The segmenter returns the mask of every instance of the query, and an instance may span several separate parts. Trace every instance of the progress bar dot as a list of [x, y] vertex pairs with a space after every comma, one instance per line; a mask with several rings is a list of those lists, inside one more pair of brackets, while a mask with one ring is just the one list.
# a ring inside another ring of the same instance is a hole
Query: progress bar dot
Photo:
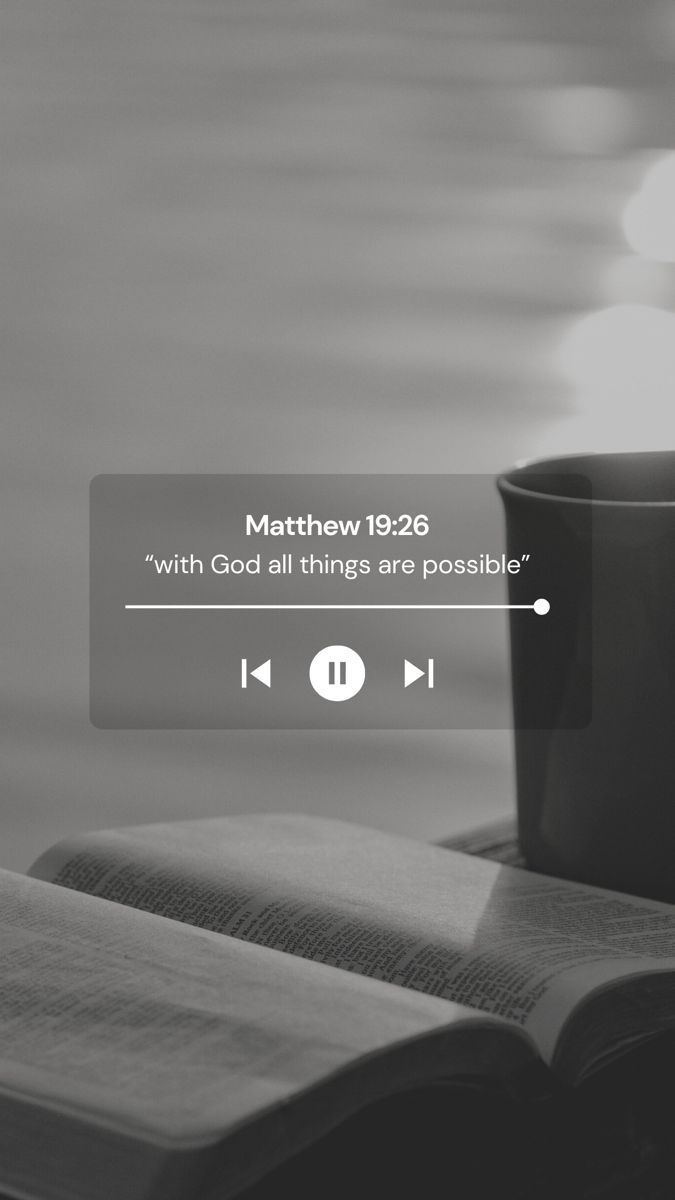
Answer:
[[543, 598], [540, 598], [535, 601], [533, 606], [534, 612], [538, 615], [546, 615], [550, 610], [550, 604], [548, 600]]

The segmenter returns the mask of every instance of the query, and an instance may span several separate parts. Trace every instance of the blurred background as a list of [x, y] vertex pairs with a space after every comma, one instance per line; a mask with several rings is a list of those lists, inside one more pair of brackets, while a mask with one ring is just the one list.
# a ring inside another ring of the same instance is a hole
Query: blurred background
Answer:
[[88, 721], [88, 484], [98, 472], [496, 472], [521, 457], [582, 449], [666, 447], [675, 441], [675, 2], [666, 0], [211, 0], [4, 0], [0, 14], [1, 470], [1, 705], [0, 865], [23, 870], [47, 844], [75, 829], [250, 810], [289, 809], [328, 813], [431, 839], [510, 810], [514, 801], [509, 733], [101, 732]]

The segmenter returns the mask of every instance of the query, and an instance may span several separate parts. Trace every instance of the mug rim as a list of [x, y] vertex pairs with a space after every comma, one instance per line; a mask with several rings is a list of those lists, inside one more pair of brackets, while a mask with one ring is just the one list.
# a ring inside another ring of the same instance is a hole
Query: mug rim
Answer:
[[675, 507], [675, 497], [671, 500], [639, 500], [574, 497], [560, 493], [548, 493], [520, 486], [517, 481], [518, 476], [528, 474], [526, 469], [540, 465], [550, 466], [557, 463], [564, 464], [573, 461], [579, 462], [581, 468], [576, 474], [583, 475], [582, 462], [603, 459], [635, 459], [662, 458], [668, 455], [672, 456], [675, 471], [675, 450], [657, 450], [655, 451], [588, 451], [558, 455], [537, 456], [518, 460], [511, 468], [499, 473], [496, 479], [497, 487], [502, 494], [511, 494], [522, 497], [530, 496], [537, 500], [564, 504], [601, 506], [610, 508], [653, 509], [667, 509]]

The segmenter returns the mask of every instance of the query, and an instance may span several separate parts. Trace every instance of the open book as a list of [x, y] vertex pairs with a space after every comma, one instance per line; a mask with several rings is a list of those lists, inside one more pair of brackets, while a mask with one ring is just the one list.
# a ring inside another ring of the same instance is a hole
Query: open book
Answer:
[[25, 1200], [225, 1200], [369, 1106], [389, 1097], [457, 1084], [519, 1092], [544, 1075], [553, 1088], [572, 1088], [675, 1024], [675, 907], [561, 881], [349, 824], [303, 816], [262, 815], [154, 825], [88, 834], [58, 845], [38, 859], [28, 877], [0, 871], [0, 1194]]

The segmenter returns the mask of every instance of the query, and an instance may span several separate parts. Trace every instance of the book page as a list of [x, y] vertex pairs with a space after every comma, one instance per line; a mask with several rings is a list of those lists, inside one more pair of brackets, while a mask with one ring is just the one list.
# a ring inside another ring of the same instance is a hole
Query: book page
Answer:
[[[171, 1146], [210, 1144], [227, 1132], [282, 1106], [284, 1119], [267, 1133], [269, 1155], [294, 1149], [289, 1107], [301, 1092], [332, 1083], [336, 1101], [312, 1107], [295, 1137], [307, 1136], [374, 1095], [418, 1080], [470, 1071], [485, 1071], [493, 1031], [510, 1044], [501, 1063], [531, 1058], [534, 1049], [514, 1039], [502, 1022], [486, 1022], [455, 1006], [241, 941], [202, 931], [26, 877], [0, 871], [0, 1191], [11, 1191], [7, 1162], [16, 1165], [19, 1140], [11, 1120], [11, 1100], [39, 1099], [42, 1129], [52, 1108], [89, 1123]], [[361, 1064], [361, 1074], [338, 1090], [334, 1082]], [[470, 1051], [470, 1032], [478, 1030], [487, 1043]], [[266, 1138], [261, 1132], [255, 1151], [265, 1166]], [[26, 1172], [35, 1161], [34, 1147], [26, 1146]], [[375, 1069], [380, 1052], [385, 1052], [386, 1074]], [[495, 1047], [495, 1072], [500, 1073], [500, 1055]], [[413, 1047], [406, 1059], [396, 1047]]]
[[668, 906], [553, 879], [353, 825], [311, 817], [263, 815], [148, 826], [91, 835], [56, 848], [38, 860], [33, 871], [66, 886], [92, 891], [122, 903], [161, 912], [171, 917], [458, 1002], [504, 1018], [528, 1030], [550, 1064], [560, 1029], [578, 1001], [593, 989], [628, 974], [675, 970], [675, 911]]

